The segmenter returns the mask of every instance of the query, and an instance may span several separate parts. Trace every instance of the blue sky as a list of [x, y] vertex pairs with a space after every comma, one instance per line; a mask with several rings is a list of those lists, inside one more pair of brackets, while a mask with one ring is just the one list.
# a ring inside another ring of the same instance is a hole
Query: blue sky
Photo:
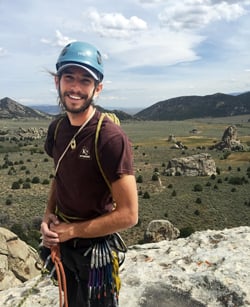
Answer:
[[60, 0], [0, 0], [0, 98], [7, 96], [25, 105], [44, 104], [56, 104], [57, 96], [52, 78], [47, 70], [54, 71], [57, 58], [64, 45], [71, 41], [78, 40], [86, 41], [97, 46], [103, 55], [105, 71], [104, 89], [97, 103], [105, 107], [136, 107], [143, 108], [165, 99], [186, 95], [206, 95], [218, 92], [231, 93], [250, 90], [250, 0], [235, 1], [199, 0], [128, 0], [124, 1], [110, 0], [74, 0], [68, 1]]

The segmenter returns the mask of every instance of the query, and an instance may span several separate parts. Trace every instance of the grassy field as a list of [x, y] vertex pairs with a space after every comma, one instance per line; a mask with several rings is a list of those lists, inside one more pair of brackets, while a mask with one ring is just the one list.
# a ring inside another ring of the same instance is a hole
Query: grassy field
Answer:
[[[226, 158], [224, 152], [212, 151], [207, 149], [216, 142], [220, 141], [224, 131], [231, 124], [237, 125], [238, 137], [246, 148], [250, 146], [250, 128], [249, 115], [240, 117], [179, 121], [150, 122], [152, 121], [123, 122], [122, 126], [129, 136], [133, 143], [135, 163], [135, 176], [143, 178], [142, 182], [138, 182], [138, 188], [140, 212], [138, 225], [133, 228], [122, 233], [129, 245], [143, 241], [145, 231], [149, 222], [154, 219], [166, 219], [173, 223], [176, 227], [183, 230], [187, 228], [192, 231], [208, 229], [220, 229], [245, 225], [250, 226], [250, 151], [232, 153]], [[1, 180], [0, 199], [0, 226], [9, 228], [25, 235], [39, 237], [39, 223], [46, 203], [50, 180], [53, 173], [52, 161], [45, 154], [43, 148], [44, 139], [29, 141], [25, 140], [17, 141], [12, 139], [8, 140], [0, 140], [0, 176]], [[187, 156], [206, 151], [212, 155], [220, 172], [215, 178], [205, 177], [169, 177], [162, 174], [170, 158]], [[17, 128], [21, 127], [26, 129], [30, 127], [46, 128], [50, 121], [30, 120], [20, 121], [2, 120], [0, 124], [0, 131], [7, 131], [14, 136]], [[188, 148], [184, 150], [170, 149], [171, 145], [168, 141], [169, 135], [173, 135]], [[151, 180], [155, 170], [159, 171], [161, 183]], [[246, 179], [240, 184], [232, 184], [229, 179], [236, 178]], [[202, 185], [202, 191], [195, 192], [193, 187], [197, 184]], [[13, 182], [18, 182], [19, 188], [13, 189]], [[190, 133], [193, 129], [197, 129], [197, 134]]]

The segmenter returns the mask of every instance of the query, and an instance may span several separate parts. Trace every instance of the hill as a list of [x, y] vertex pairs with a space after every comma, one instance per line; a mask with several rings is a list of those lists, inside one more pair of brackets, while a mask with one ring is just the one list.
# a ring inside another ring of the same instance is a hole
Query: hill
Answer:
[[29, 107], [21, 105], [21, 104], [7, 97], [6, 97], [0, 100], [0, 119], [27, 118], [46, 118], [50, 117], [48, 114], [40, 111], [35, 110]]
[[200, 96], [184, 96], [173, 98], [167, 100], [161, 101], [135, 114], [134, 116], [139, 119], [148, 120], [182, 120], [194, 118], [217, 117], [225, 117], [239, 115], [250, 114], [250, 92], [248, 92], [238, 95], [229, 95], [221, 93], [217, 93], [212, 95]]

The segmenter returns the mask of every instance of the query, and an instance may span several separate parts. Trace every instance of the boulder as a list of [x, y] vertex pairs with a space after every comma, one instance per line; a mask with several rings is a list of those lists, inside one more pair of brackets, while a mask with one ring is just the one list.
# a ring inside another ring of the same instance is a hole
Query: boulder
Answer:
[[178, 158], [174, 158], [170, 160], [164, 172], [165, 175], [176, 176], [174, 175], [195, 176], [211, 176], [212, 174], [216, 174], [216, 167], [215, 162], [212, 158], [210, 154], [206, 153], [201, 153], [199, 154], [193, 155], [191, 156]]
[[173, 240], [179, 237], [180, 233], [178, 229], [174, 227], [174, 225], [167, 220], [154, 220], [150, 222], [144, 235], [144, 242], [147, 243], [159, 242], [163, 240]]
[[221, 141], [212, 146], [211, 149], [225, 150], [229, 150], [236, 151], [243, 150], [244, 148], [240, 141], [237, 137], [237, 130], [236, 126], [232, 125], [229, 125], [225, 130], [222, 137]]
[[21, 240], [15, 234], [8, 230], [0, 227], [0, 290], [8, 289], [10, 286], [15, 286], [21, 284], [26, 281], [40, 274], [40, 271], [37, 266], [39, 259], [37, 252], [31, 247]]

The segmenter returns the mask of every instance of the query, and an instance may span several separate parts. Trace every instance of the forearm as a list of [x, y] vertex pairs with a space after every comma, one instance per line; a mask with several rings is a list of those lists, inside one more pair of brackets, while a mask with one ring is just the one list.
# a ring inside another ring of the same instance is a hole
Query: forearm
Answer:
[[47, 203], [44, 214], [43, 218], [43, 222], [47, 223], [49, 222], [49, 218], [50, 214], [54, 214], [55, 213], [56, 203], [56, 198], [55, 179], [53, 179], [50, 189]]
[[108, 235], [112, 233], [121, 231], [129, 228], [135, 225], [137, 220], [134, 218], [135, 214], [128, 211], [127, 214], [124, 210], [121, 214], [118, 210], [114, 211], [106, 214], [94, 219], [84, 222], [72, 223], [72, 237], [85, 238], [91, 238], [103, 236]]

